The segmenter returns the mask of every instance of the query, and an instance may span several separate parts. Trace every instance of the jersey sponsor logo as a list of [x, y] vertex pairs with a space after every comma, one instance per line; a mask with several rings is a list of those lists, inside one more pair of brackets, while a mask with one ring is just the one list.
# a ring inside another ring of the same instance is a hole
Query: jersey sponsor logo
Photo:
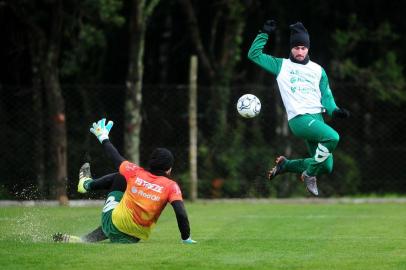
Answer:
[[159, 201], [160, 199], [160, 197], [156, 195], [147, 193], [141, 190], [140, 191], [139, 189], [137, 194], [145, 198], [149, 199], [153, 201]]
[[316, 92], [318, 88], [316, 82], [316, 75], [314, 72], [302, 70], [295, 69], [291, 69], [288, 73], [288, 79], [290, 83], [290, 89], [292, 93], [294, 93], [298, 91], [303, 94], [310, 94]]
[[291, 68], [288, 72], [291, 76], [294, 75], [301, 77], [305, 80], [309, 82], [312, 82], [306, 78], [315, 79], [317, 78], [317, 73], [313, 71], [304, 69], [297, 69]]
[[163, 186], [162, 186], [155, 184], [149, 182], [145, 180], [138, 177], [135, 180], [135, 184], [146, 188], [150, 190], [152, 190], [159, 193], [162, 193], [163, 189]]
[[294, 76], [290, 78], [290, 82], [293, 84], [300, 83], [308, 83], [312, 85], [316, 84], [314, 82], [302, 77], [298, 77]]

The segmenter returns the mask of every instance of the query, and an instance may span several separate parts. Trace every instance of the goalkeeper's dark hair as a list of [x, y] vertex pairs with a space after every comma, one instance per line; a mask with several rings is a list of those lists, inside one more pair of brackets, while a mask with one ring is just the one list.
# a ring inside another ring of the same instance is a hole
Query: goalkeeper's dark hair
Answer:
[[148, 162], [148, 170], [153, 174], [163, 176], [167, 176], [166, 172], [173, 167], [174, 159], [173, 155], [170, 150], [169, 150], [165, 148], [157, 148], [155, 149], [154, 149], [150, 156], [150, 158]]

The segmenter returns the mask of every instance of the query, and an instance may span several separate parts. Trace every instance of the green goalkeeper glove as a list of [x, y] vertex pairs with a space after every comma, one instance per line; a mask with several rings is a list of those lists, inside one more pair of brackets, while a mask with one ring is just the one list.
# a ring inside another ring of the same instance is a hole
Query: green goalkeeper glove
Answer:
[[109, 139], [109, 133], [114, 123], [112, 122], [114, 121], [108, 121], [107, 125], [105, 124], [106, 120], [107, 119], [103, 118], [96, 123], [95, 121], [90, 129], [90, 132], [94, 134], [96, 136], [100, 143], [102, 143], [104, 140]]
[[184, 240], [182, 240], [182, 243], [185, 244], [195, 244], [198, 242], [193, 240], [192, 240], [190, 236], [188, 239]]

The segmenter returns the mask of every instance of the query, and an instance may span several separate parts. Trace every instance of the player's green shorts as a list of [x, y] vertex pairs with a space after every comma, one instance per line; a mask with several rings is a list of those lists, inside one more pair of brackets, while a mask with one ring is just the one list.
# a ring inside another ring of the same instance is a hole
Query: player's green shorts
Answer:
[[116, 228], [112, 221], [112, 212], [121, 200], [123, 196], [123, 192], [119, 191], [113, 191], [108, 194], [105, 204], [103, 208], [102, 217], [102, 229], [105, 235], [109, 238], [111, 242], [118, 243], [137, 243], [140, 239], [123, 233]]

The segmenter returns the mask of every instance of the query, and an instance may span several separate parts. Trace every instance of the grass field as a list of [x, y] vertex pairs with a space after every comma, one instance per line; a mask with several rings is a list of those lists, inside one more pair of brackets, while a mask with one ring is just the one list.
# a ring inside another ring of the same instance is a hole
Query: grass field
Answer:
[[60, 231], [75, 234], [83, 234], [98, 226], [100, 209], [95, 207], [0, 207], [0, 269], [84, 269], [88, 270], [117, 269], [313, 269], [392, 269], [406, 269], [406, 205], [390, 203], [372, 204], [277, 204], [262, 202], [200, 202], [187, 205], [193, 238], [199, 242], [195, 245], [184, 245], [180, 243], [176, 220], [171, 207], [167, 207], [148, 241], [128, 245], [113, 244], [106, 242], [95, 244], [71, 244], [51, 243], [50, 234]]

